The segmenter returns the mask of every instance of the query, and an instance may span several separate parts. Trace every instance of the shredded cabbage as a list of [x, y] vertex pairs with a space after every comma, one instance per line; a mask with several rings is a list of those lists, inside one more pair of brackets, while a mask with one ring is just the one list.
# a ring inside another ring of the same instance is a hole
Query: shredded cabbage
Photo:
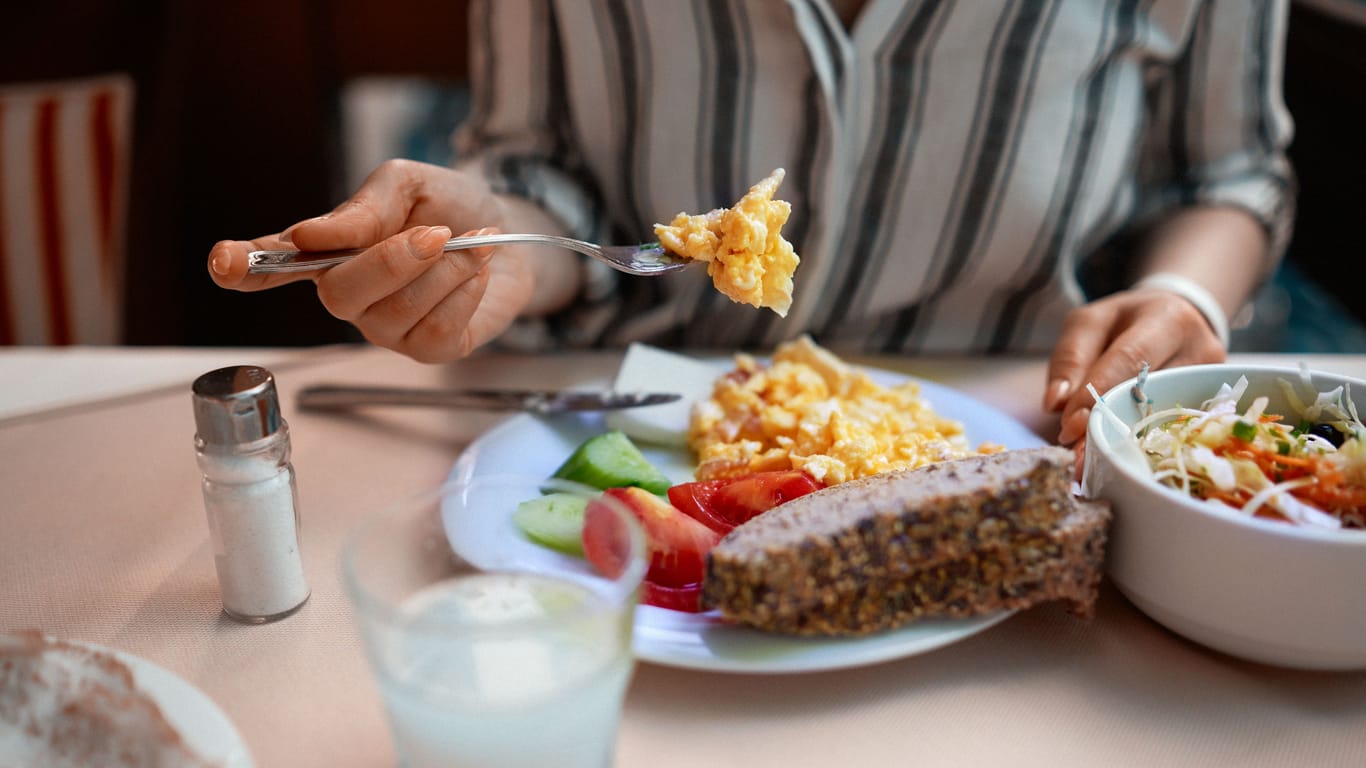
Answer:
[[[1366, 429], [1360, 420], [1348, 386], [1339, 386], [1327, 391], [1315, 391], [1308, 368], [1302, 364], [1297, 380], [1278, 379], [1278, 384], [1293, 414], [1268, 414], [1269, 397], [1255, 396], [1244, 410], [1239, 407], [1250, 386], [1245, 376], [1223, 385], [1197, 408], [1178, 405], [1154, 410], [1152, 401], [1143, 393], [1148, 366], [1144, 365], [1130, 394], [1144, 413], [1128, 433], [1146, 459], [1156, 481], [1203, 500], [1255, 516], [1266, 517], [1298, 525], [1328, 528], [1366, 528]], [[1100, 411], [1114, 422], [1120, 421], [1092, 386], [1087, 385]], [[1330, 440], [1328, 434], [1325, 424], [1337, 432]]]

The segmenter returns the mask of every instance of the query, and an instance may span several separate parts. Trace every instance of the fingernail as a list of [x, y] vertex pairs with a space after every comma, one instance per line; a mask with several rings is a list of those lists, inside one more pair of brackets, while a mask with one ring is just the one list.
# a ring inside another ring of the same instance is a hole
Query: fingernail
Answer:
[[328, 213], [297, 222], [297, 223], [291, 226], [287, 229], [292, 230], [301, 226], [306, 226], [316, 222], [321, 222], [330, 218], [332, 214]]
[[225, 251], [221, 250], [213, 256], [210, 263], [210, 267], [215, 274], [225, 276], [229, 274], [231, 266], [231, 255]]
[[419, 226], [414, 228], [407, 234], [407, 242], [410, 252], [419, 259], [424, 259], [432, 256], [430, 244], [430, 235], [432, 228], [428, 226]]
[[1090, 415], [1090, 408], [1081, 408], [1074, 412], [1065, 419], [1060, 431], [1058, 438], [1059, 443], [1066, 445], [1072, 443], [1085, 434]]
[[1044, 406], [1046, 410], [1057, 410], [1062, 404], [1071, 389], [1071, 382], [1065, 379], [1055, 379], [1047, 386], [1044, 401]]
[[450, 237], [450, 229], [444, 226], [431, 227], [427, 226], [415, 227], [409, 236], [408, 243], [415, 254], [420, 258], [430, 258], [441, 252], [442, 246]]

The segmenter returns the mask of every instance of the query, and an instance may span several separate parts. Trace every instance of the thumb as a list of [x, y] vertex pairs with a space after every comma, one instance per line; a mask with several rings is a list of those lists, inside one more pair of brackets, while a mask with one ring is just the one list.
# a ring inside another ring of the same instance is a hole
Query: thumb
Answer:
[[425, 178], [420, 163], [391, 161], [383, 164], [373, 172], [353, 195], [329, 213], [303, 221], [289, 228], [283, 235], [302, 251], [369, 247], [407, 228], [414, 207], [424, 194]]

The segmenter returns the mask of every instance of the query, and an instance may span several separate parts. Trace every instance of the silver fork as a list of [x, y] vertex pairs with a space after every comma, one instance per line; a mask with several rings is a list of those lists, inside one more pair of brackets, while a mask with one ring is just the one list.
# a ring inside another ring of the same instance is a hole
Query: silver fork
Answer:
[[[666, 251], [658, 242], [627, 246], [604, 246], [566, 237], [536, 234], [490, 234], [453, 238], [447, 241], [443, 250], [451, 251], [489, 245], [512, 243], [528, 243], [562, 247], [590, 256], [620, 271], [637, 275], [661, 275], [687, 267], [693, 262]], [[340, 264], [362, 253], [366, 249], [345, 249], [328, 251], [266, 250], [251, 251], [248, 255], [248, 272], [257, 274], [308, 271], [320, 269]]]

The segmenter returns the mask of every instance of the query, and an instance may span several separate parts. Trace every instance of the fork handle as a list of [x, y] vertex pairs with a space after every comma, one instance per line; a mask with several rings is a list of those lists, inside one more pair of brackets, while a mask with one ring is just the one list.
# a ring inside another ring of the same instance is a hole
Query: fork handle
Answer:
[[[281, 273], [317, 270], [343, 263], [368, 250], [364, 247], [322, 251], [304, 251], [283, 249], [251, 251], [248, 255], [248, 273]], [[489, 234], [452, 238], [444, 244], [443, 251], [453, 251], [489, 245], [513, 243], [538, 243], [560, 246], [581, 251], [584, 244], [576, 240], [557, 236], [533, 234]]]

